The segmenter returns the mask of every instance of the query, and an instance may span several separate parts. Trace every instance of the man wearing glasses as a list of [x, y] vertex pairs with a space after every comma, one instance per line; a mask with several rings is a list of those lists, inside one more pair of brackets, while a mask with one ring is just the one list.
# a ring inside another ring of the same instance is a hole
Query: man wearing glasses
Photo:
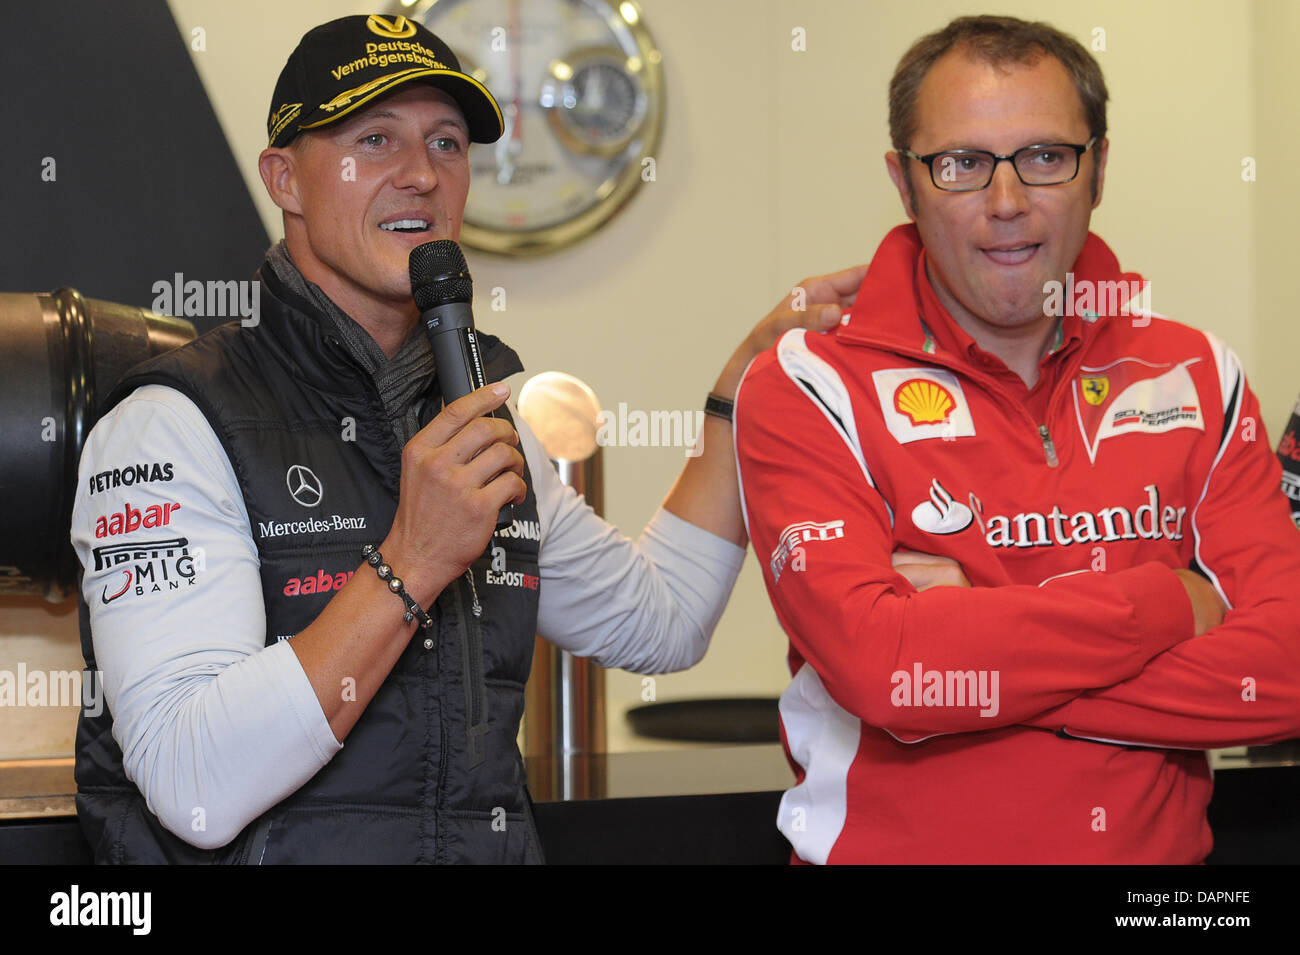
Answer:
[[781, 701], [782, 732], [798, 780], [782, 801], [778, 823], [801, 861], [1199, 863], [1212, 848], [1205, 812], [1213, 788], [1204, 750], [1300, 735], [1300, 541], [1279, 488], [1280, 474], [1239, 360], [1221, 341], [1142, 308], [1144, 285], [1087, 226], [1102, 194], [1107, 153], [1104, 80], [1095, 61], [1076, 41], [1045, 25], [998, 17], [960, 18], [905, 53], [891, 82], [888, 170], [912, 222], [886, 235], [845, 321], [833, 337], [789, 332], [748, 370], [736, 406], [737, 449], [749, 529], [778, 616], [790, 638], [791, 684]]

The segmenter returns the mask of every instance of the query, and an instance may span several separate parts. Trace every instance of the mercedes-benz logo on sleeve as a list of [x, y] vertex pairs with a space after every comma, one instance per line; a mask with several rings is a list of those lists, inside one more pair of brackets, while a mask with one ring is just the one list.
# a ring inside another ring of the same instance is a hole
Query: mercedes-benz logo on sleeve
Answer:
[[313, 507], [319, 504], [323, 495], [322, 483], [312, 470], [305, 466], [297, 464], [290, 466], [286, 474], [286, 483], [291, 495], [296, 502], [305, 507]]

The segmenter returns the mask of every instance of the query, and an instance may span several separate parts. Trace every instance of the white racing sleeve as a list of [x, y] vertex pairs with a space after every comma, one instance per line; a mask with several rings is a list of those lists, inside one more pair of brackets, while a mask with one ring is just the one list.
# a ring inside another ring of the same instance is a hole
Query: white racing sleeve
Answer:
[[743, 562], [746, 550], [660, 508], [635, 543], [594, 513], [573, 489], [562, 483], [533, 432], [516, 412], [514, 417], [535, 486], [542, 543], [540, 554], [539, 634], [556, 645], [605, 667], [617, 667], [640, 673], [658, 673], [686, 669], [702, 659]]
[[239, 485], [220, 443], [199, 409], [178, 391], [157, 385], [139, 388], [96, 424], [82, 452], [72, 523], [72, 543], [84, 568], [83, 593], [89, 609], [95, 657], [127, 776], [140, 789], [149, 808], [169, 831], [199, 848], [217, 848], [231, 841], [248, 823], [298, 789], [341, 750], [298, 659], [286, 642], [264, 647], [266, 623], [257, 555]]

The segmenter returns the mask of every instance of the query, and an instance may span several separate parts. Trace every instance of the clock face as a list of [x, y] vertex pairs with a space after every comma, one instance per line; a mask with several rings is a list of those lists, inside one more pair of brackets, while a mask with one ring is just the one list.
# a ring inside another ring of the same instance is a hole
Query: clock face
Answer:
[[472, 183], [460, 238], [471, 247], [506, 254], [532, 254], [553, 250], [581, 239], [599, 227], [631, 197], [651, 168], [661, 124], [663, 94], [659, 53], [646, 31], [635, 3], [594, 0], [425, 0], [406, 10], [451, 46], [464, 69], [489, 89], [500, 104], [506, 133], [494, 144], [473, 144], [470, 153]]

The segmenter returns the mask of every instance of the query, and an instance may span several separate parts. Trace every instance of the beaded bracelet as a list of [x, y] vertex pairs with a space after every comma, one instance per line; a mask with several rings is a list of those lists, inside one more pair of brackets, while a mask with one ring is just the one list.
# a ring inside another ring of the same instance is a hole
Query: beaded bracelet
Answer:
[[416, 602], [407, 592], [400, 577], [394, 576], [391, 567], [383, 561], [382, 556], [373, 544], [366, 544], [361, 551], [366, 562], [377, 570], [378, 577], [387, 584], [389, 590], [401, 598], [406, 608], [403, 618], [406, 623], [418, 618], [420, 626], [426, 629], [432, 628], [433, 620]]

